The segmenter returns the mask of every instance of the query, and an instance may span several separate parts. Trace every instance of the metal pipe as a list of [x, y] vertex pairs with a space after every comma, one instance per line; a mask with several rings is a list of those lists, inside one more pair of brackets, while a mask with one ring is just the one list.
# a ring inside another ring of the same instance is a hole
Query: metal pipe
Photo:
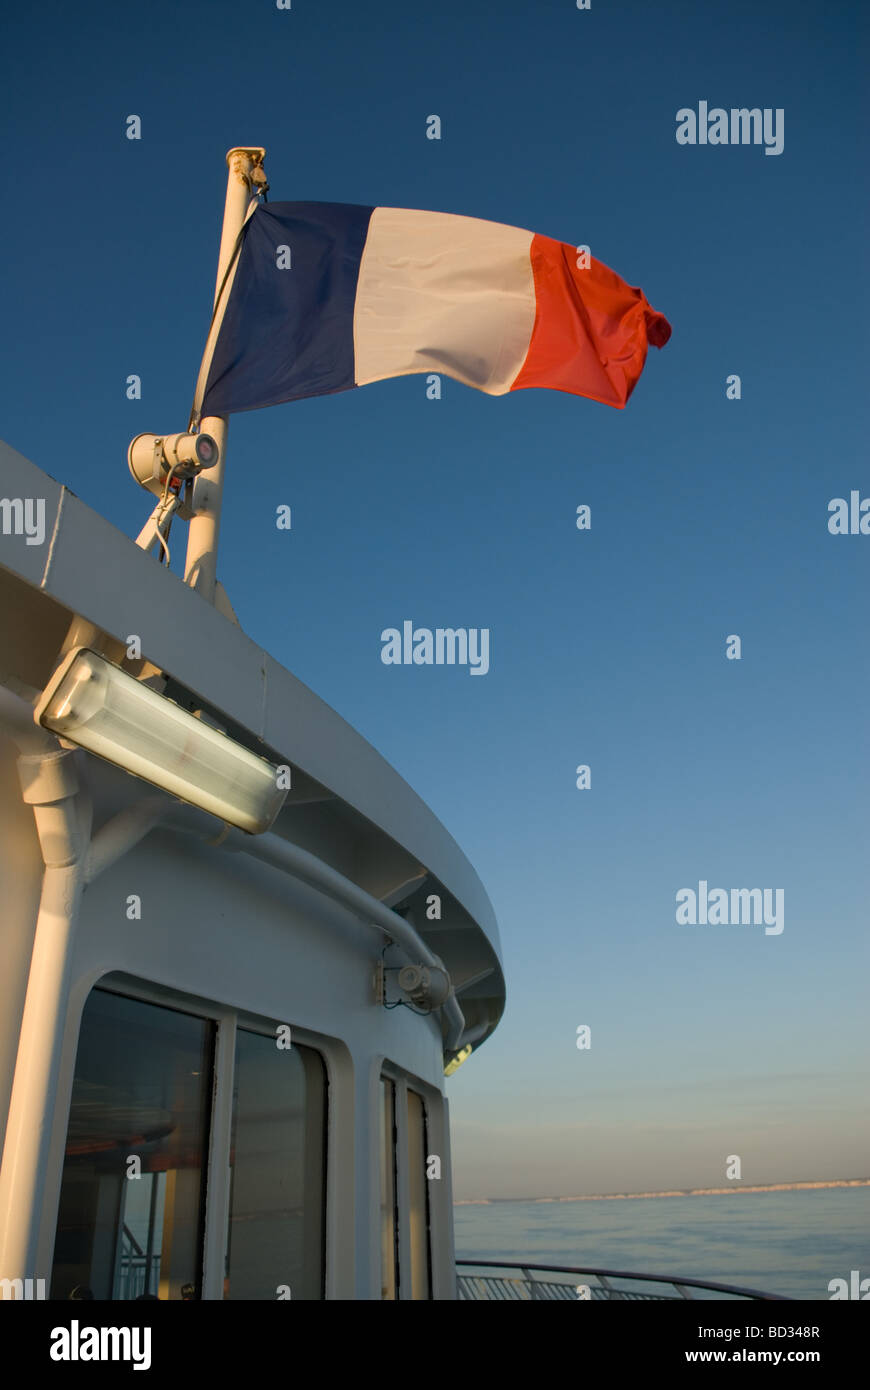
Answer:
[[100, 828], [93, 837], [87, 857], [84, 873], [85, 885], [89, 884], [143, 839], [167, 814], [173, 803], [167, 796], [156, 795], [144, 799], [122, 810]]
[[[410, 923], [367, 892], [309, 852], [273, 834], [253, 836], [227, 826], [209, 813], [156, 794], [122, 810], [94, 835], [84, 869], [84, 882], [88, 885], [159, 825], [180, 829], [227, 850], [247, 854], [314, 887], [353, 911], [363, 920], [378, 927], [406, 950], [414, 960], [447, 973], [443, 963], [426, 945]], [[443, 1010], [449, 1026], [445, 1046], [456, 1051], [466, 1023], [452, 988]]]
[[[247, 854], [310, 885], [354, 912], [364, 921], [379, 928], [406, 950], [415, 962], [446, 972], [443, 962], [426, 945], [411, 924], [370, 894], [311, 853], [273, 834], [253, 836], [228, 826], [209, 813], [156, 794], [124, 809], [103, 826], [94, 836], [84, 871], [85, 884], [89, 884], [159, 825], [181, 830], [229, 851]], [[445, 1048], [456, 1051], [466, 1023], [451, 985], [450, 995], [442, 1007], [448, 1024]]]
[[36, 1278], [37, 1245], [46, 1192], [46, 1177], [66, 1015], [71, 960], [78, 909], [84, 881], [83, 864], [90, 833], [91, 803], [79, 793], [74, 751], [63, 749], [34, 725], [30, 708], [6, 690], [0, 692], [0, 716], [21, 751], [18, 764], [24, 802], [33, 805], [35, 823], [45, 866], [23, 1012], [0, 1173], [0, 1278]]
[[[234, 828], [221, 827], [222, 823], [208, 813], [189, 806], [177, 806], [170, 811], [165, 823], [186, 831], [230, 851], [245, 853], [308, 884], [349, 909], [366, 922], [377, 927], [408, 952], [413, 959], [444, 971], [443, 962], [430, 950], [412, 926], [404, 919], [366, 891], [314, 855], [272, 833], [254, 837]], [[445, 1047], [452, 1051], [458, 1049], [465, 1024], [464, 1017], [452, 990], [442, 1009], [448, 1025]]]
[[[213, 604], [215, 599], [217, 553], [224, 477], [228, 420], [224, 417], [206, 417], [200, 421], [200, 429], [214, 437], [220, 453], [217, 464], [196, 479], [193, 492], [193, 516], [189, 525], [184, 581]], [[252, 193], [252, 170], [262, 162], [264, 151], [259, 147], [231, 149], [227, 154], [228, 180], [214, 300], [215, 309], [221, 296], [221, 290], [245, 216]], [[230, 273], [223, 297], [225, 306], [235, 272], [234, 268]]]
[[59, 746], [57, 738], [36, 724], [33, 717], [33, 707], [6, 687], [0, 686], [0, 729], [4, 726], [11, 726], [11, 731], [8, 735], [22, 753], [35, 754], [57, 750]]

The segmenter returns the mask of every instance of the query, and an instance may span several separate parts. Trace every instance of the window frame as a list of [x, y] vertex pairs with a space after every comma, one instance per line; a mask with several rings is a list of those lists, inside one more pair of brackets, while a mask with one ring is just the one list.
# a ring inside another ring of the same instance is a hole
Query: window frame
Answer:
[[[230, 1206], [230, 1161], [237, 1029], [242, 1029], [274, 1038], [278, 1026], [288, 1022], [230, 1007], [119, 971], [110, 971], [93, 982], [82, 1005], [82, 1013], [91, 994], [97, 990], [193, 1015], [213, 1024], [212, 1093], [208, 1116], [207, 1149], [204, 1171], [201, 1257], [197, 1285], [200, 1301], [223, 1301], [224, 1267], [229, 1230]], [[333, 1158], [335, 1045], [332, 1040], [290, 1022], [293, 1040], [317, 1053], [323, 1066], [325, 1079], [324, 1116], [323, 1236], [321, 1292], [325, 1301], [332, 1286], [332, 1244], [334, 1156]], [[56, 1225], [52, 1239], [52, 1265]]]
[[[410, 1211], [408, 1093], [413, 1091], [422, 1102], [424, 1146], [429, 1148], [435, 1129], [433, 1110], [445, 1106], [445, 1098], [430, 1085], [384, 1058], [378, 1068], [378, 1086], [383, 1078], [393, 1083], [395, 1100], [394, 1139], [395, 1198], [396, 1202], [398, 1263], [397, 1278], [397, 1301], [413, 1301], [412, 1260], [410, 1225]], [[433, 1200], [429, 1178], [426, 1182], [425, 1222], [428, 1295], [426, 1301], [433, 1301], [436, 1296], [437, 1275], [436, 1270], [436, 1220], [440, 1223], [443, 1218], [442, 1204]], [[442, 1157], [442, 1173], [449, 1164], [449, 1154]], [[379, 1162], [377, 1175], [379, 1193], [381, 1176]], [[376, 1248], [381, 1249], [380, 1232]], [[380, 1201], [376, 1208], [380, 1219]], [[380, 1108], [377, 1122], [380, 1129]]]
[[[306, 1048], [317, 1056], [323, 1070], [323, 1112], [321, 1141], [322, 1153], [322, 1180], [323, 1201], [321, 1211], [321, 1256], [320, 1301], [325, 1301], [327, 1294], [327, 1212], [329, 1177], [330, 1099], [330, 1079], [326, 1056], [320, 1048], [312, 1046], [303, 1035], [305, 1031], [290, 1024], [292, 1043]], [[231, 1150], [233, 1100], [234, 1094], [236, 1045], [239, 1031], [245, 1032], [274, 1041], [279, 1023], [273, 1023], [238, 1012], [233, 1029], [232, 1065], [230, 1077], [230, 1124], [228, 1132], [227, 1158]], [[229, 1227], [231, 1187], [231, 1169], [227, 1163], [226, 1174], [226, 1221], [223, 1227], [226, 1233], [226, 1242], [223, 1257], [225, 1261], [229, 1245]], [[221, 1263], [221, 1289], [219, 1297], [223, 1300], [223, 1281], [224, 1267]]]
[[[78, 1014], [75, 1049], [70, 1072], [70, 1091], [63, 1118], [62, 1130], [63, 1140], [56, 1173], [57, 1204], [53, 1207], [47, 1264], [49, 1281], [53, 1281], [60, 1214], [60, 1202], [65, 1170], [66, 1143], [71, 1118], [74, 1080], [79, 1060], [82, 1026], [88, 1003], [96, 991], [135, 1003], [139, 1003], [194, 1018], [208, 1026], [211, 1037], [211, 1047], [207, 1062], [208, 1074], [203, 1096], [203, 1155], [197, 1216], [197, 1242], [200, 1254], [194, 1281], [197, 1300], [203, 1298], [203, 1266], [202, 1253], [205, 1245], [209, 1163], [211, 1153], [215, 1079], [215, 1064], [219, 1029], [218, 1020], [212, 1012], [199, 1006], [202, 1001], [196, 1001], [196, 1007], [192, 1007], [190, 997], [177, 992], [170, 998], [167, 992], [149, 988], [146, 992], [120, 985], [107, 974], [93, 981], [84, 997]], [[122, 1238], [120, 1218], [115, 1237], [115, 1277]], [[117, 1217], [123, 1212], [124, 1198], [122, 1194], [117, 1202]], [[60, 1117], [56, 1112], [54, 1123], [59, 1127]]]
[[[380, 1281], [382, 1301], [398, 1301], [400, 1297], [400, 1273], [402, 1266], [399, 1238], [401, 1229], [398, 1181], [398, 1138], [397, 1134], [398, 1094], [397, 1085], [393, 1077], [382, 1072], [379, 1074], [378, 1089], [377, 1123], [379, 1140], [378, 1149], [378, 1162], [379, 1196], [384, 1198], [384, 1168], [389, 1164], [389, 1187], [392, 1197], [392, 1210], [390, 1216], [392, 1231], [392, 1237], [389, 1243], [393, 1262], [391, 1284], [395, 1292], [387, 1299], [384, 1293], [385, 1281], [384, 1257], [386, 1241], [383, 1227], [384, 1209], [379, 1201], [380, 1224], [378, 1248], [380, 1252]], [[389, 1138], [387, 1143], [386, 1124], [388, 1116], [387, 1106], [392, 1110]]]

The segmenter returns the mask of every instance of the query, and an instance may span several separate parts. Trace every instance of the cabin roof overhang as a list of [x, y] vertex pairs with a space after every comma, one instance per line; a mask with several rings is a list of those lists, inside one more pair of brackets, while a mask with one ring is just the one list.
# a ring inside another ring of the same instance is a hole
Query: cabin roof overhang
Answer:
[[[478, 1046], [495, 1027], [503, 1011], [505, 991], [498, 930], [492, 907], [475, 871], [446, 829], [402, 778], [358, 732], [222, 613], [63, 486], [0, 440], [0, 499], [35, 499], [44, 503], [44, 536], [40, 544], [10, 530], [7, 507], [0, 519], [0, 683], [20, 692], [42, 690], [52, 673], [73, 616], [84, 618], [109, 637], [124, 643], [134, 633], [140, 636], [143, 656], [169, 679], [164, 693], [215, 718], [233, 738], [293, 769], [292, 788], [273, 830], [329, 861], [329, 845], [341, 843], [345, 874], [350, 853], [357, 884], [405, 916], [449, 970], [466, 1023], [465, 1040]], [[432, 893], [441, 896], [441, 920], [429, 921], [425, 901]]]

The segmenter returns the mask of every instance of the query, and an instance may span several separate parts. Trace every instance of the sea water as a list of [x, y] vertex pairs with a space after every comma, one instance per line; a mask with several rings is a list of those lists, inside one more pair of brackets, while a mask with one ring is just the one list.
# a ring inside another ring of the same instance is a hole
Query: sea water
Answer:
[[853, 1269], [870, 1280], [870, 1187], [859, 1188], [587, 1201], [493, 1201], [485, 1205], [463, 1204], [454, 1207], [456, 1258], [592, 1267], [693, 1278], [743, 1286], [800, 1300], [830, 1299], [829, 1281], [849, 1278]]

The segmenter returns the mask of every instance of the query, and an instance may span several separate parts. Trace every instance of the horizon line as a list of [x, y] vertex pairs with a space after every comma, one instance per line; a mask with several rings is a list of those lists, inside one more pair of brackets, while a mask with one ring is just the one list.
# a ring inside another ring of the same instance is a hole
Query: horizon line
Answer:
[[453, 1205], [483, 1205], [504, 1202], [526, 1202], [539, 1203], [645, 1199], [661, 1197], [680, 1197], [702, 1195], [730, 1195], [741, 1192], [747, 1194], [780, 1191], [865, 1187], [870, 1186], [870, 1177], [856, 1179], [818, 1180], [799, 1182], [697, 1189], [685, 1189], [645, 1192], [594, 1194], [576, 1196], [514, 1197], [490, 1197], [459, 1199], [454, 1200]]

